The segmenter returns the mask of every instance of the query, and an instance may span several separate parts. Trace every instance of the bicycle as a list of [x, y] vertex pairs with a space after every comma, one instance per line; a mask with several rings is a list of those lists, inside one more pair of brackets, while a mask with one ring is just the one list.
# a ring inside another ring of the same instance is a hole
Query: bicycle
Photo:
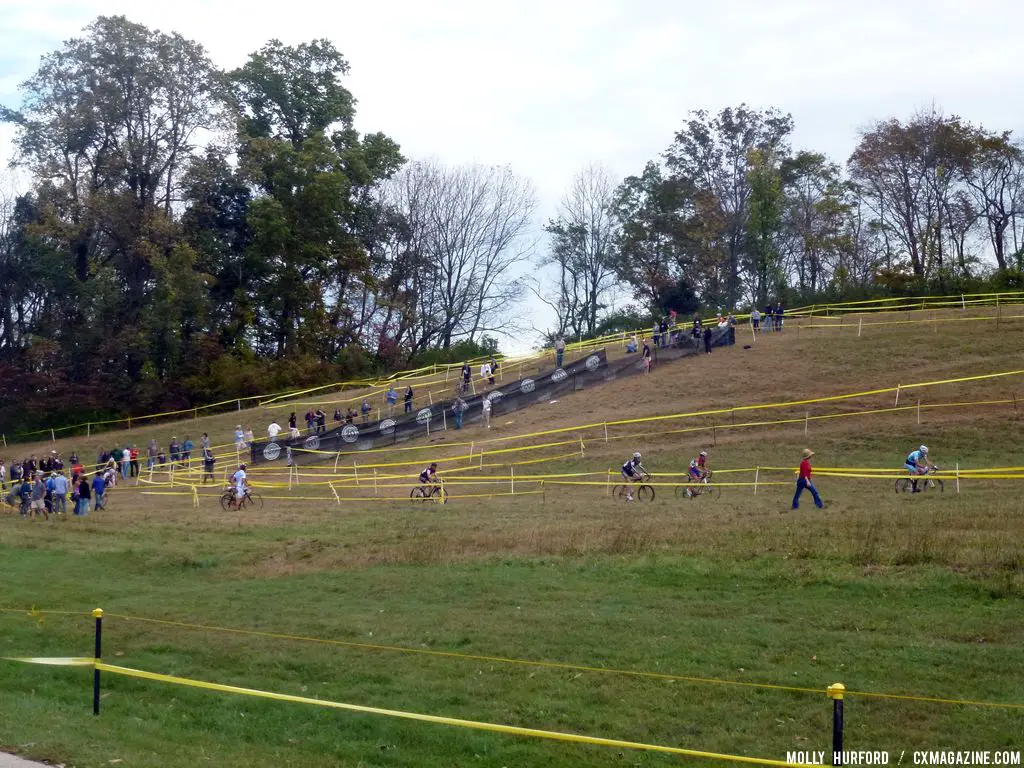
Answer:
[[930, 477], [940, 468], [936, 467], [929, 467], [927, 471], [923, 474], [898, 478], [895, 483], [895, 489], [896, 493], [905, 493], [913, 491], [914, 482], [917, 481], [918, 488], [918, 492], [924, 492], [928, 490], [933, 490], [938, 493], [942, 493], [944, 489], [944, 485], [943, 480], [935, 477]]
[[236, 496], [233, 488], [225, 491], [220, 498], [220, 504], [225, 511], [236, 509], [240, 511], [247, 505], [251, 506], [256, 509], [263, 509], [263, 498], [257, 494], [252, 493], [250, 489], [246, 489], [242, 497], [236, 501]]
[[648, 473], [644, 471], [641, 475], [641, 483], [638, 485], [634, 484], [619, 484], [612, 487], [612, 497], [620, 500], [624, 500], [628, 498], [631, 488], [636, 485], [636, 499], [644, 501], [653, 501], [656, 494], [654, 487], [643, 483], [643, 481], [653, 481], [653, 477]]
[[708, 495], [713, 499], [719, 499], [721, 495], [721, 487], [709, 484], [709, 480], [713, 477], [713, 471], [707, 470], [703, 478], [695, 483], [688, 485], [684, 485], [676, 486], [675, 491], [676, 497], [682, 499], [693, 499], [701, 495]]
[[448, 493], [444, 486], [443, 481], [438, 478], [436, 482], [432, 484], [422, 484], [414, 487], [410, 493], [410, 499], [416, 501], [431, 501], [441, 504], [446, 504], [448, 501]]

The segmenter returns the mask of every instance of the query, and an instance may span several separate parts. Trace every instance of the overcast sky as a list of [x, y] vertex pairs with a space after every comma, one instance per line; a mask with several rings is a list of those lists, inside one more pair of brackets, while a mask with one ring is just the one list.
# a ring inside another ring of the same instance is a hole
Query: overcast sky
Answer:
[[[109, 0], [0, 0], [0, 104], [17, 105], [17, 85], [33, 71], [39, 59], [99, 15], [123, 14], [147, 26], [176, 31], [205, 45], [217, 65], [234, 68], [272, 36], [292, 44], [323, 36], [332, 40], [352, 64], [346, 84], [358, 100], [357, 127], [362, 131], [383, 131], [398, 141], [407, 157], [507, 165], [534, 181], [540, 198], [539, 223], [553, 215], [563, 190], [574, 174], [591, 162], [604, 163], [616, 177], [635, 173], [666, 148], [690, 109], [716, 109], [745, 102], [755, 107], [775, 106], [795, 116], [795, 147], [816, 149], [844, 162], [855, 144], [858, 130], [874, 119], [908, 115], [916, 108], [933, 104], [993, 129], [1024, 128], [1017, 97], [1024, 82], [1019, 36], [1024, 24], [1024, 2], [1009, 0], [702, 0], [518, 0], [500, 3], [477, 0], [304, 1], [300, 3], [204, 0], [147, 3]], [[9, 129], [0, 127], [0, 154], [9, 155]]]

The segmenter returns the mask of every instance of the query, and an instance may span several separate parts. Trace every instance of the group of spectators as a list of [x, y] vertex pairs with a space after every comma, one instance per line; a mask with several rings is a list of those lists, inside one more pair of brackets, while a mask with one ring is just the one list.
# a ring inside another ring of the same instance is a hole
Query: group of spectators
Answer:
[[67, 513], [69, 496], [74, 516], [86, 516], [90, 510], [105, 509], [106, 492], [115, 485], [118, 471], [109, 454], [105, 462], [98, 463], [90, 478], [75, 452], [69, 457], [70, 469], [65, 473], [64, 459], [55, 451], [39, 460], [34, 456], [8, 466], [0, 459], [0, 487], [8, 504], [18, 508], [21, 515], [26, 518], [41, 516], [48, 520], [51, 514], [62, 515]]
[[761, 325], [763, 320], [763, 330], [771, 332], [781, 332], [783, 327], [785, 310], [781, 302], [779, 302], [774, 307], [770, 304], [765, 307], [763, 314], [754, 306], [750, 315], [752, 325], [755, 331], [762, 330]]

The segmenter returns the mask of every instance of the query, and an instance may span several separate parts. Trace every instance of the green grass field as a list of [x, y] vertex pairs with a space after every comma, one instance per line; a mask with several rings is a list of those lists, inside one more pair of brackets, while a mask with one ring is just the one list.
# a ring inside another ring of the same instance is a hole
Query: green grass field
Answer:
[[[821, 690], [836, 681], [854, 690], [1024, 705], [1024, 510], [1017, 481], [967, 480], [939, 495], [896, 496], [888, 479], [819, 478], [827, 509], [818, 511], [806, 495], [798, 512], [788, 512], [792, 475], [775, 474], [783, 486], [725, 488], [719, 500], [678, 501], [666, 487], [652, 504], [616, 504], [598, 487], [549, 485], [543, 495], [452, 500], [447, 506], [275, 499], [263, 511], [223, 512], [210, 497], [195, 511], [187, 497], [142, 495], [134, 486], [113, 491], [109, 512], [47, 523], [0, 515], [3, 607], [78, 611], [105, 608], [104, 657], [110, 663], [222, 683], [379, 707], [774, 759], [793, 749], [830, 749], [831, 705], [825, 694], [694, 682], [693, 677]], [[74, 766], [377, 766], [670, 765], [679, 757], [559, 743], [247, 698], [106, 675], [102, 716], [91, 716], [91, 671], [2, 662], [0, 666], [0, 743], [5, 749]], [[478, 427], [440, 436], [429, 454], [384, 452], [380, 460], [410, 460], [409, 475], [428, 456], [453, 455], [455, 437], [482, 440], [610, 419], [798, 398], [1018, 368], [1023, 325], [988, 338], [940, 336], [938, 342], [897, 326], [863, 338], [830, 331], [789, 334], [656, 370], [650, 377], [625, 379], [514, 415], [485, 435]], [[803, 425], [728, 430], [694, 433], [615, 439], [638, 429], [624, 426], [607, 444], [588, 434], [586, 456], [551, 460], [522, 472], [604, 471], [639, 447], [654, 472], [680, 472], [699, 447], [709, 447], [715, 469], [796, 465], [801, 447], [811, 445], [821, 467], [898, 467], [907, 451], [924, 440], [943, 467], [1024, 466], [1024, 440], [1015, 408], [1001, 404], [929, 412], [918, 426], [914, 413], [857, 417]], [[850, 696], [846, 702], [847, 749], [1020, 748], [1024, 709]], [[91, 618], [19, 611], [0, 613], [0, 641], [5, 656], [89, 656], [93, 647]], [[1018, 383], [1012, 378], [978, 385], [956, 384], [920, 394], [925, 404], [1010, 397]], [[336, 640], [329, 644], [145, 622], [112, 614]], [[833, 412], [881, 406], [882, 397], [833, 406]]]

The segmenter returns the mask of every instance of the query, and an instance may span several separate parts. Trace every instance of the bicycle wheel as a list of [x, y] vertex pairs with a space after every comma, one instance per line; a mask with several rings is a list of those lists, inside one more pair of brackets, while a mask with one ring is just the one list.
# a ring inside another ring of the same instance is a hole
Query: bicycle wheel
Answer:
[[895, 489], [896, 493], [906, 493], [911, 491], [913, 483], [910, 478], [898, 478], [895, 483]]
[[448, 492], [446, 489], [435, 486], [429, 495], [438, 503], [445, 504], [448, 502]]
[[232, 493], [229, 491], [224, 492], [220, 498], [220, 503], [222, 508], [226, 511], [231, 509], [232, 501]]
[[687, 492], [687, 486], [675, 486], [674, 493], [677, 498], [682, 499], [686, 499], [690, 498]]
[[655, 490], [652, 486], [646, 485], [639, 486], [637, 495], [638, 499], [645, 501], [653, 501], [655, 497]]
[[263, 507], [263, 501], [260, 495], [247, 492], [245, 495], [244, 502], [256, 509], [260, 511]]
[[424, 499], [424, 492], [422, 487], [418, 486], [413, 488], [410, 492], [410, 499], [416, 501]]
[[621, 484], [613, 486], [612, 491], [612, 497], [616, 499], [623, 500], [627, 498], [629, 486]]
[[941, 479], [933, 478], [926, 478], [919, 483], [919, 487], [922, 492], [930, 490], [936, 493], [942, 493], [944, 489], [944, 484]]
[[721, 489], [719, 486], [711, 485], [707, 485], [702, 489], [702, 493], [708, 496], [712, 499], [720, 499], [721, 493]]

